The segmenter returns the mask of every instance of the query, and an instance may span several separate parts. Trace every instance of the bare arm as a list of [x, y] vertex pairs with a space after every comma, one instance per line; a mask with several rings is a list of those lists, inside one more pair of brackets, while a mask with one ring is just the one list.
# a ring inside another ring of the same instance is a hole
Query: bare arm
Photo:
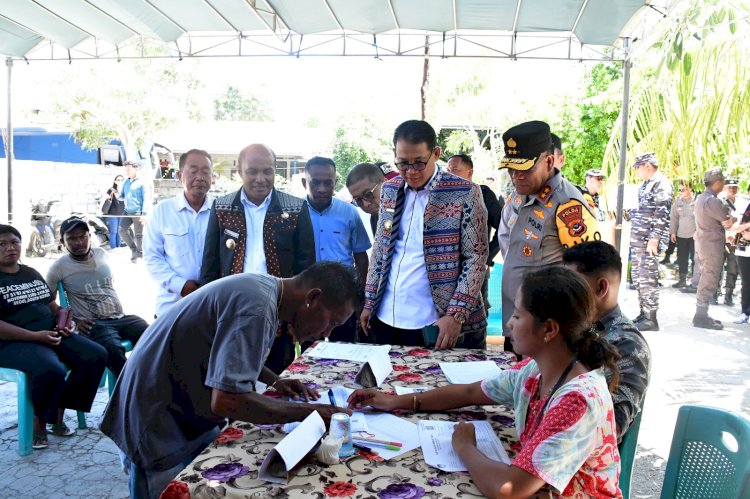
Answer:
[[418, 394], [409, 394], [398, 396], [390, 396], [373, 389], [357, 390], [348, 398], [349, 408], [355, 409], [370, 406], [383, 410], [405, 409], [412, 410], [416, 401], [419, 411], [440, 411], [474, 405], [491, 405], [497, 403], [483, 393], [480, 382], [470, 384], [457, 384], [449, 385]]
[[303, 421], [311, 412], [316, 411], [322, 416], [324, 420], [329, 421], [332, 414], [336, 412], [352, 413], [346, 409], [317, 404], [285, 402], [253, 392], [245, 393], [235, 393], [227, 392], [213, 388], [212, 392], [211, 409], [216, 415], [252, 423], [259, 424], [288, 423], [286, 422]]
[[17, 341], [36, 342], [51, 346], [58, 345], [62, 339], [57, 332], [49, 331], [31, 331], [0, 320], [0, 339], [6, 340]]

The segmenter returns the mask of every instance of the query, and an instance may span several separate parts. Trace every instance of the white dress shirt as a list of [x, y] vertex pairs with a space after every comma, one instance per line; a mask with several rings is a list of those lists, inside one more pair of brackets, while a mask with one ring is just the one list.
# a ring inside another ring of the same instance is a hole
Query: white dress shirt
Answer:
[[149, 216], [144, 239], [144, 257], [148, 271], [159, 287], [156, 304], [156, 315], [161, 315], [173, 304], [181, 298], [180, 293], [186, 281], [199, 279], [210, 212], [214, 199], [209, 195], [197, 213], [187, 201], [183, 193], [175, 197], [160, 202]]
[[244, 210], [246, 225], [246, 235], [245, 254], [243, 272], [267, 273], [267, 266], [264, 248], [263, 230], [265, 217], [273, 194], [273, 189], [260, 205], [255, 204], [247, 198], [245, 191], [241, 188], [241, 200]]
[[440, 317], [433, 300], [424, 255], [423, 235], [425, 210], [429, 200], [429, 194], [438, 171], [437, 166], [433, 175], [423, 189], [416, 191], [404, 183], [405, 199], [389, 275], [383, 295], [376, 316], [384, 323], [396, 328], [409, 329], [420, 329], [437, 321]]

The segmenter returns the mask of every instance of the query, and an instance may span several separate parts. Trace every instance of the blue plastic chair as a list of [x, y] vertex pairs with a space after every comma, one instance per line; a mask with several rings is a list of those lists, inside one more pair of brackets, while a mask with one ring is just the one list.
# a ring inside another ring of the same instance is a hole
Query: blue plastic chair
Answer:
[[618, 448], [621, 460], [621, 470], [619, 480], [619, 484], [623, 495], [623, 499], [629, 499], [632, 479], [632, 472], [634, 464], [638, 438], [643, 410], [643, 405], [640, 411], [633, 421], [619, 444]]
[[[28, 378], [24, 372], [9, 368], [0, 368], [0, 380], [16, 383], [17, 387], [18, 429], [18, 452], [21, 457], [32, 453], [33, 425], [33, 420], [34, 412], [31, 397], [31, 387]], [[79, 429], [87, 429], [85, 413], [77, 410], [78, 426]]]
[[487, 336], [502, 336], [502, 298], [501, 289], [503, 264], [495, 263], [490, 274], [488, 285], [488, 296], [487, 298], [491, 305], [488, 316]]
[[[743, 415], [711, 407], [686, 405], [680, 408], [673, 437], [661, 495], [661, 499], [746, 499], [750, 497], [750, 421]], [[733, 438], [734, 442], [729, 441], [727, 434]]]

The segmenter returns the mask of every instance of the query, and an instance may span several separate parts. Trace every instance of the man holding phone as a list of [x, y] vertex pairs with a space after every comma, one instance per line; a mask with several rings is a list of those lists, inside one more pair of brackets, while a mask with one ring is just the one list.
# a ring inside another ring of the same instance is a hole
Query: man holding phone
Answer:
[[365, 305], [359, 321], [372, 343], [429, 346], [437, 331], [434, 348], [484, 348], [486, 344], [486, 313], [480, 296], [488, 253], [486, 222], [487, 215], [479, 186], [438, 168], [436, 162], [440, 156], [434, 129], [425, 121], [409, 120], [398, 126], [393, 137], [395, 162], [400, 175], [383, 183], [377, 228], [365, 291]]

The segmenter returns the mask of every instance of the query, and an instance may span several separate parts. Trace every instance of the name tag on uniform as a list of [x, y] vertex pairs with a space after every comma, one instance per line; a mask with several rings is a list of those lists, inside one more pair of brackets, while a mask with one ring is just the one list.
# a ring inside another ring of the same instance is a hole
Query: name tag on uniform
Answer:
[[238, 238], [239, 237], [239, 233], [231, 230], [229, 229], [224, 229], [224, 234], [234, 238]]

